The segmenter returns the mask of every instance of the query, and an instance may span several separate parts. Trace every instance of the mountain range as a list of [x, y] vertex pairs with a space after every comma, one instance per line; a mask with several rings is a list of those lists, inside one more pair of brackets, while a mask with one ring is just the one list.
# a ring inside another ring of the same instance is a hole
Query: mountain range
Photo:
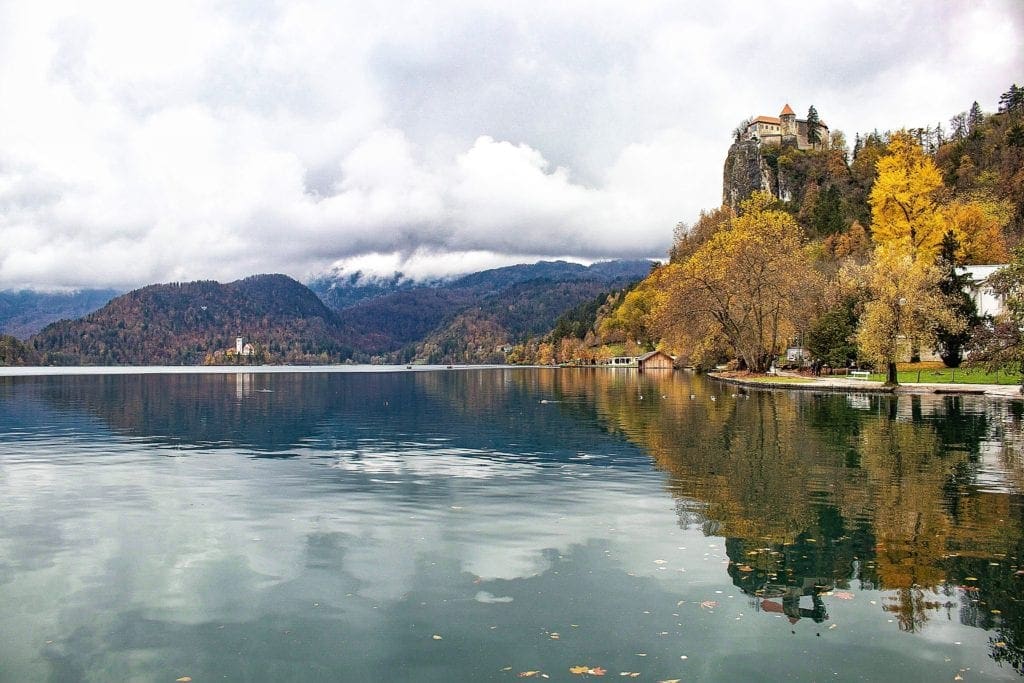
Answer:
[[[285, 275], [258, 275], [225, 284], [209, 281], [152, 285], [116, 297], [97, 310], [76, 319], [52, 322], [17, 348], [18, 341], [8, 336], [3, 358], [54, 365], [91, 364], [133, 365], [223, 363], [436, 362], [503, 362], [505, 346], [548, 332], [562, 313], [604, 292], [625, 287], [649, 274], [651, 264], [648, 260], [602, 262], [590, 266], [558, 261], [497, 268], [446, 280], [415, 283], [399, 275], [381, 279], [365, 278], [361, 274], [318, 278], [308, 287]], [[246, 355], [235, 354], [235, 340], [239, 336], [253, 345]]]

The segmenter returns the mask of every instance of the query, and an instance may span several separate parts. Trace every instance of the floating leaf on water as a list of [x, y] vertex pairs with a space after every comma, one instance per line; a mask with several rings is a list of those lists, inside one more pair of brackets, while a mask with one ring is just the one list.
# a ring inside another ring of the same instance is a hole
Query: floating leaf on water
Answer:
[[1001, 614], [1001, 610], [996, 609], [992, 609], [991, 612], [993, 614]]
[[718, 602], [714, 600], [705, 600], [700, 603], [700, 607], [703, 609], [713, 609], [718, 606]]
[[667, 679], [661, 680], [657, 683], [681, 683], [681, 679], [676, 678], [678, 679]]
[[964, 581], [976, 581], [979, 580], [975, 577], [965, 577]]
[[177, 678], [175, 683], [191, 683], [193, 679], [189, 676], [184, 676]]
[[851, 600], [855, 597], [854, 593], [847, 591], [835, 591], [832, 595], [838, 599], [845, 600]]
[[524, 671], [517, 674], [517, 677], [522, 678], [529, 678], [536, 677], [541, 672], [537, 670], [527, 670], [529, 671]]
[[442, 640], [442, 636], [438, 634], [435, 634], [431, 636], [433, 640]]
[[667, 563], [667, 561], [662, 559], [658, 559], [654, 560], [654, 563], [659, 565], [663, 565]]
[[739, 571], [744, 572], [752, 572], [753, 568], [748, 565], [744, 564], [738, 566]]
[[837, 628], [837, 624], [834, 623], [829, 626], [829, 630], [832, 630]]
[[575, 675], [580, 675], [603, 676], [606, 674], [606, 670], [601, 667], [591, 667], [584, 665], [579, 665], [577, 666], [570, 667], [569, 672]]
[[560, 638], [560, 634], [558, 633], [551, 633], [549, 636], [550, 639], [555, 640], [559, 640]]

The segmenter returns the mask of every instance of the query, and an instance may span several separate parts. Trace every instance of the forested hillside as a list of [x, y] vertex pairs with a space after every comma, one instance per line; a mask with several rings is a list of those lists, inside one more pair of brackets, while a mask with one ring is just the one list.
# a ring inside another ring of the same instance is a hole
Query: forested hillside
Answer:
[[[623, 287], [639, 281], [650, 272], [651, 262], [643, 260], [616, 260], [586, 266], [562, 261], [544, 261], [483, 271], [444, 282], [435, 281], [424, 285], [366, 298], [338, 311], [345, 337], [355, 349], [355, 360], [397, 362], [428, 361], [440, 363], [473, 362], [505, 362], [505, 355], [501, 348], [520, 343], [532, 336], [545, 333], [561, 314], [600, 292]], [[336, 295], [334, 301], [349, 299]]]
[[[259, 275], [226, 284], [209, 281], [152, 285], [116, 298], [101, 309], [76, 321], [62, 321], [49, 326], [30, 340], [43, 363], [60, 365], [75, 364], [145, 365], [150, 364], [190, 365], [208, 362], [338, 362], [352, 356], [341, 333], [338, 318], [306, 287], [285, 275]], [[237, 335], [254, 345], [250, 356], [232, 356]]]
[[1001, 98], [996, 113], [984, 113], [978, 102], [943, 124], [855, 135], [851, 149], [843, 132], [833, 131], [829, 143], [810, 149], [737, 140], [729, 154], [724, 177], [726, 205], [704, 211], [693, 225], [679, 224], [668, 262], [630, 292], [607, 299], [587, 332], [552, 333], [524, 355], [525, 359], [586, 360], [607, 352], [610, 343], [630, 350], [661, 347], [699, 365], [734, 360], [740, 366], [763, 371], [786, 346], [803, 343], [822, 361], [842, 365], [852, 361], [889, 368], [934, 350], [949, 364], [958, 365], [973, 344], [975, 362], [988, 357], [981, 341], [997, 322], [981, 320], [963, 294], [965, 266], [1024, 260], [1024, 102], [1024, 89], [1014, 85]]

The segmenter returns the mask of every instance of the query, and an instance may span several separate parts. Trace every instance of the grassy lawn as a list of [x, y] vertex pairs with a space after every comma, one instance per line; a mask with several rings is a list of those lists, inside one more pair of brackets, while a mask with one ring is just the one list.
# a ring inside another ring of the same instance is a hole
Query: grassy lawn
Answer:
[[[983, 369], [964, 367], [953, 369], [944, 367], [941, 362], [924, 362], [915, 364], [903, 363], [896, 365], [899, 384], [930, 383], [987, 384], [1018, 384], [1022, 381], [1020, 374], [1001, 371], [997, 373], [987, 373]], [[885, 382], [885, 373], [872, 373], [868, 379], [872, 381]]]
[[788, 384], [803, 384], [814, 383], [814, 380], [805, 378], [782, 376], [748, 376], [743, 378], [746, 381], [757, 383]]

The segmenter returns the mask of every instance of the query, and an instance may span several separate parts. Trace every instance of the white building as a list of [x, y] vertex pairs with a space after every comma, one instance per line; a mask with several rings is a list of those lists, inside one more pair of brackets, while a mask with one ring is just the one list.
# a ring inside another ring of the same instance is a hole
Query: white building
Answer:
[[1000, 264], [995, 265], [977, 265], [965, 266], [958, 269], [958, 273], [967, 275], [970, 280], [966, 290], [974, 302], [979, 316], [995, 316], [1005, 312], [1005, 302], [1003, 297], [995, 293], [987, 284], [988, 278], [1004, 266]]

